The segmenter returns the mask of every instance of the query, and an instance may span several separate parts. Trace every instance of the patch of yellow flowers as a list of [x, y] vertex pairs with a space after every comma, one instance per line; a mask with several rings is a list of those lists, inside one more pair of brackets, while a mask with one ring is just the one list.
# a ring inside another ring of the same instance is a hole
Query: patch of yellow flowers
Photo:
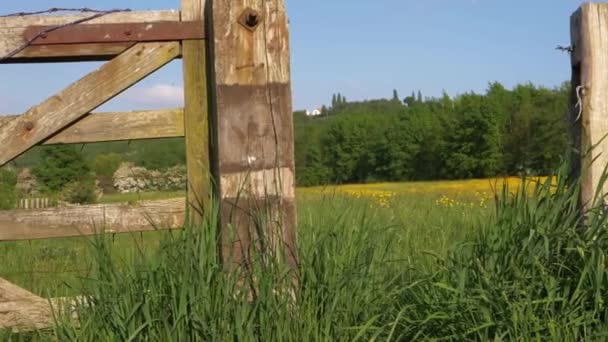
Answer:
[[[487, 208], [489, 203], [493, 201], [495, 193], [500, 193], [503, 185], [507, 183], [510, 189], [517, 189], [521, 184], [521, 178], [513, 177], [509, 178], [478, 179], [459, 181], [410, 182], [394, 183], [356, 184], [322, 187], [299, 188], [298, 192], [304, 194], [327, 194], [336, 193], [355, 198], [372, 198], [375, 205], [384, 208], [390, 208], [392, 199], [398, 196], [416, 195], [423, 194], [430, 195], [436, 198], [435, 205], [445, 208]], [[546, 177], [530, 178], [529, 182], [545, 182]]]
[[390, 200], [398, 194], [390, 191], [381, 191], [371, 190], [367, 189], [362, 191], [344, 190], [338, 192], [349, 197], [360, 199], [361, 198], [369, 198], [373, 199], [374, 204], [381, 208], [390, 208]]
[[477, 207], [484, 209], [488, 208], [488, 203], [492, 201], [494, 197], [493, 193], [487, 192], [476, 192], [473, 198], [469, 200], [460, 200], [443, 195], [439, 199], [435, 201], [435, 205], [445, 208], [463, 208], [461, 209], [470, 208], [472, 209]]

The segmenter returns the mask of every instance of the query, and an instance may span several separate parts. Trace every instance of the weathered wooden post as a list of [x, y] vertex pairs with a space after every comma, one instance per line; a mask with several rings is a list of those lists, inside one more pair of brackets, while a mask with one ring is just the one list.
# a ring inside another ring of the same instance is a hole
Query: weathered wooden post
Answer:
[[[572, 100], [570, 121], [575, 152], [581, 156], [575, 159], [575, 173], [581, 177], [582, 187], [581, 202], [585, 210], [593, 207], [597, 192], [603, 198], [608, 194], [608, 183], [601, 184], [603, 174], [608, 164], [608, 11], [608, 4], [602, 3], [588, 3], [582, 5], [578, 11], [571, 17]], [[604, 199], [601, 204], [606, 204]]]
[[[187, 198], [190, 220], [194, 224], [201, 223], [204, 213], [204, 208], [209, 199], [211, 186], [210, 182], [209, 137], [209, 124], [207, 86], [207, 54], [205, 41], [195, 40], [183, 40], [182, 45], [182, 52], [184, 77], [184, 115], [188, 180], [188, 193]], [[182, 9], [181, 16], [181, 21], [204, 21], [205, 0], [181, 0]]]
[[295, 242], [296, 211], [295, 204], [293, 122], [290, 77], [290, 58], [288, 20], [284, 0], [251, 1], [247, 0], [210, 0], [207, 19], [209, 23], [208, 39], [211, 58], [212, 125], [216, 135], [213, 148], [217, 161], [214, 166], [216, 184], [221, 202], [221, 258], [228, 265], [247, 266], [252, 246], [262, 247], [270, 245], [276, 253], [294, 267], [296, 263]]

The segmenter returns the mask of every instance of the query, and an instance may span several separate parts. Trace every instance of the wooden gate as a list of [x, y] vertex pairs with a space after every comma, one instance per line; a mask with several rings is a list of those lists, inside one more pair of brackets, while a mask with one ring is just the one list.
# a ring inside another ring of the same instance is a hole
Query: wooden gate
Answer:
[[[17, 210], [0, 212], [0, 241], [37, 239], [89, 235], [104, 232], [122, 233], [161, 229], [179, 229], [186, 223], [201, 223], [211, 198], [220, 204], [221, 259], [229, 266], [246, 262], [245, 250], [259, 238], [253, 229], [254, 219], [263, 216], [267, 235], [291, 265], [295, 266], [295, 199], [293, 129], [290, 80], [290, 63], [288, 23], [284, 0], [182, 0], [182, 11], [116, 11], [70, 15], [0, 17], [0, 63], [19, 63], [107, 61], [104, 65], [21, 115], [0, 118], [0, 167], [37, 145], [65, 144], [175, 137], [185, 137], [187, 150], [188, 188], [187, 201], [182, 199], [140, 203], [136, 205], [81, 206], [77, 208], [54, 208], [32, 211]], [[183, 58], [184, 108], [123, 113], [92, 113], [95, 109], [176, 58]], [[19, 295], [8, 286], [0, 286], [0, 311], [19, 300]]]

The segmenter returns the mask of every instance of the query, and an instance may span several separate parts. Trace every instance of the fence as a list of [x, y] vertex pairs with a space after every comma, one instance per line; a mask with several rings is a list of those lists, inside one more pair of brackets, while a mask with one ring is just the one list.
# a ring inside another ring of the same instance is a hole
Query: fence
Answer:
[[[88, 235], [106, 231], [118, 233], [163, 229], [179, 229], [186, 223], [201, 223], [210, 198], [217, 198], [220, 204], [220, 256], [228, 265], [246, 262], [244, 250], [256, 239], [254, 217], [264, 212], [267, 232], [263, 235], [282, 240], [283, 253], [290, 264], [295, 266], [295, 200], [293, 130], [290, 79], [290, 59], [288, 22], [284, 0], [253, 2], [246, 0], [181, 0], [181, 11], [115, 11], [49, 16], [20, 14], [0, 17], [0, 64], [18, 63], [103, 61], [107, 63], [21, 115], [0, 118], [0, 167], [37, 145], [64, 144], [177, 137], [185, 137], [187, 150], [188, 190], [187, 200], [170, 200], [127, 205], [82, 206], [75, 208], [51, 208], [35, 210], [16, 210], [0, 212], [0, 241], [49, 238]], [[95, 109], [176, 58], [183, 58], [184, 107], [170, 110], [138, 111], [127, 113], [92, 113]], [[0, 288], [14, 301], [31, 296], [5, 286]], [[22, 304], [19, 312], [9, 313], [5, 323], [28, 310]]]
[[52, 201], [48, 198], [21, 198], [23, 199], [19, 199], [18, 205], [18, 209], [23, 209], [27, 210], [34, 209], [43, 209], [52, 207], [53, 205]]

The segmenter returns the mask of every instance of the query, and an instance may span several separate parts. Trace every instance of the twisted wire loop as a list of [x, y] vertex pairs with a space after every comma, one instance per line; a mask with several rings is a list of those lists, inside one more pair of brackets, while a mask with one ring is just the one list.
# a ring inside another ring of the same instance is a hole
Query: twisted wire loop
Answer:
[[583, 102], [582, 97], [584, 96], [585, 88], [584, 86], [578, 86], [575, 91], [576, 91], [577, 101], [575, 108], [578, 108], [578, 115], [576, 119], [575, 118], [575, 122], [578, 122], [581, 118], [582, 117], [584, 108], [583, 107]]
[[43, 11], [27, 12], [21, 12], [4, 15], [0, 15], [0, 18], [5, 18], [27, 16], [56, 13], [59, 12], [70, 12], [93, 13], [93, 15], [75, 20], [71, 22], [50, 27], [42, 31], [38, 32], [38, 34], [28, 40], [23, 44], [19, 46], [5, 55], [0, 57], [0, 62], [4, 61], [17, 55], [28, 47], [37, 39], [45, 36], [52, 32], [68, 27], [84, 23], [113, 13], [130, 12], [131, 9], [98, 10], [89, 8], [51, 8]]

